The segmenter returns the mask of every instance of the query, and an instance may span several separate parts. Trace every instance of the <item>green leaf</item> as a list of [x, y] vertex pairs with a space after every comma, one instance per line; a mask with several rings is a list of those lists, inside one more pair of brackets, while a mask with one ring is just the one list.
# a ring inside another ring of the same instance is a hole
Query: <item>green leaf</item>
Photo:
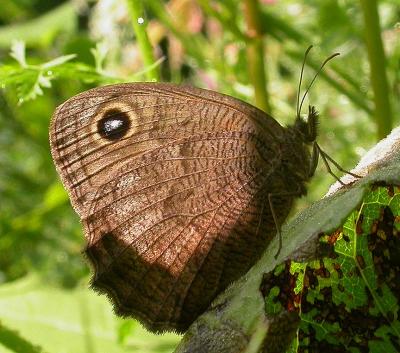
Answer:
[[[152, 334], [147, 332], [137, 323], [131, 320], [123, 320], [116, 317], [112, 310], [112, 306], [104, 296], [100, 296], [88, 289], [86, 282], [81, 289], [68, 290], [51, 287], [42, 282], [38, 276], [31, 276], [12, 283], [4, 284], [0, 287], [0, 316], [3, 324], [7, 325], [8, 331], [17, 330], [32, 347], [39, 345], [47, 352], [102, 353], [125, 352], [158, 353], [167, 353], [172, 351], [178, 340], [178, 336], [171, 334], [166, 334], [156, 340], [152, 340]], [[125, 321], [130, 329], [129, 337], [123, 337], [123, 345], [118, 343], [121, 339], [121, 325]], [[1, 341], [5, 345], [11, 339]], [[0, 327], [0, 340], [2, 336]]]
[[6, 327], [0, 321], [0, 349], [2, 345], [7, 348], [11, 351], [17, 353], [40, 353], [44, 351], [38, 346], [32, 344], [19, 335], [19, 333]]
[[25, 67], [27, 66], [25, 52], [25, 45], [24, 41], [19, 40], [15, 40], [12, 45], [11, 47], [10, 56], [14, 58], [20, 65], [21, 67]]
[[321, 243], [333, 244], [333, 252], [318, 260], [309, 262], [303, 272], [295, 271], [292, 275], [302, 284], [301, 296], [298, 300], [301, 321], [297, 341], [300, 349], [308, 349], [312, 346], [315, 351], [332, 351], [336, 349], [343, 351], [362, 351], [366, 349], [373, 352], [378, 350], [371, 350], [372, 346], [384, 348], [386, 352], [398, 352], [400, 337], [400, 322], [397, 318], [400, 298], [400, 285], [397, 279], [400, 274], [400, 268], [398, 262], [398, 251], [400, 244], [400, 236], [393, 226], [394, 221], [400, 214], [392, 212], [392, 208], [398, 211], [400, 188], [381, 187], [367, 192], [359, 209], [352, 212], [344, 223], [343, 230], [320, 238]]
[[[127, 77], [124, 79], [110, 76], [102, 70], [102, 64], [105, 58], [106, 53], [99, 44], [92, 52], [95, 57], [96, 63], [95, 68], [79, 62], [71, 63], [69, 61], [75, 58], [75, 54], [64, 55], [44, 63], [37, 65], [27, 65], [25, 57], [25, 47], [23, 42], [18, 41], [13, 44], [11, 51], [11, 55], [17, 60], [19, 65], [8, 65], [0, 66], [0, 83], [2, 88], [10, 87], [16, 90], [19, 104], [32, 100], [43, 94], [43, 88], [51, 88], [51, 80], [58, 78], [63, 78], [70, 79], [73, 77], [86, 83], [109, 84], [129, 81], [133, 81], [133, 77]], [[158, 61], [155, 65], [159, 65]]]
[[52, 67], [61, 65], [75, 58], [76, 58], [76, 54], [68, 54], [70, 55], [66, 55], [58, 57], [41, 65], [42, 70], [43, 69], [47, 69]]
[[92, 48], [91, 51], [95, 61], [95, 68], [98, 73], [103, 72], [103, 65], [105, 60], [107, 56], [108, 51], [107, 46], [103, 43], [97, 43], [95, 48]]
[[71, 32], [76, 28], [77, 22], [77, 12], [73, 3], [69, 1], [45, 13], [41, 16], [25, 22], [19, 23], [14, 23], [7, 26], [0, 27], [0, 48], [8, 48], [15, 39], [23, 40], [28, 46], [36, 45], [49, 46], [55, 37], [61, 33]]

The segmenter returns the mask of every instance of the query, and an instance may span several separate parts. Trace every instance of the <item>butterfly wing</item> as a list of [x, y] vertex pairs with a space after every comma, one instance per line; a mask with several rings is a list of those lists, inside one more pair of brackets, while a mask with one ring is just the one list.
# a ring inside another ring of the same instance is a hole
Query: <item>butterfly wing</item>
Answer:
[[143, 84], [135, 83], [109, 86], [93, 89], [72, 98], [58, 108], [53, 116], [50, 134], [52, 153], [57, 169], [68, 192], [73, 206], [82, 220], [87, 240], [86, 253], [94, 268], [93, 286], [111, 297], [119, 314], [135, 316], [150, 329], [156, 331], [171, 330], [183, 331], [205, 310], [215, 296], [230, 283], [248, 270], [265, 248], [275, 230], [266, 196], [274, 189], [269, 181], [280, 162], [280, 146], [285, 130], [273, 119], [254, 107], [228, 96], [205, 90], [168, 84]]

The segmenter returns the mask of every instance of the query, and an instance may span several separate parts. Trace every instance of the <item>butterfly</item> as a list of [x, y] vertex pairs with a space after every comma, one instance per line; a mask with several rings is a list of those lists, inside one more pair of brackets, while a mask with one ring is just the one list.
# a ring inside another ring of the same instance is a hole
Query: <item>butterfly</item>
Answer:
[[[310, 107], [307, 120], [299, 117], [303, 101], [319, 70], [300, 102], [298, 95], [296, 120], [292, 126], [283, 127], [272, 117], [255, 107], [235, 98], [215, 92], [188, 86], [165, 83], [139, 83], [119, 84], [91, 89], [71, 98], [56, 109], [50, 125], [51, 152], [58, 172], [84, 228], [87, 245], [84, 251], [94, 271], [92, 287], [110, 297], [118, 314], [137, 318], [151, 331], [160, 332], [168, 330], [183, 332], [205, 310], [216, 296], [251, 267], [262, 254], [287, 216], [295, 198], [306, 194], [306, 183], [313, 175], [320, 155], [326, 158], [316, 142], [318, 115], [314, 107]], [[332, 58], [335, 54], [325, 61], [320, 69]]]

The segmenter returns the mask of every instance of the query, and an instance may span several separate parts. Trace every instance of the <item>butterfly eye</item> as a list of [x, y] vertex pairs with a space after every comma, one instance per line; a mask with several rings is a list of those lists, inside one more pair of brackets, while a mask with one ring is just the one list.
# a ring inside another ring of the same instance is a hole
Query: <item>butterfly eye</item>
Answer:
[[112, 109], [105, 112], [102, 117], [97, 123], [97, 130], [100, 135], [104, 138], [111, 141], [115, 141], [119, 140], [125, 136], [129, 130], [131, 125], [131, 122], [128, 114], [118, 109]]

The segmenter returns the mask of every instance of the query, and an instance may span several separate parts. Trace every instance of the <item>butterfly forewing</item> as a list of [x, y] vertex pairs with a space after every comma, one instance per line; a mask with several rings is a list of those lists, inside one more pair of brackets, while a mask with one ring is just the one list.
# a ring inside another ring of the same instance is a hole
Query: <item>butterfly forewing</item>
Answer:
[[[93, 89], [72, 98], [57, 109], [52, 121], [50, 136], [53, 158], [74, 207], [82, 219], [87, 240], [86, 252], [94, 268], [93, 286], [111, 296], [120, 315], [133, 315], [154, 331], [171, 330], [183, 331], [205, 310], [214, 297], [230, 283], [248, 270], [265, 248], [276, 230], [267, 201], [267, 195], [283, 188], [283, 181], [272, 176], [279, 172], [280, 154], [284, 130], [277, 122], [257, 109], [233, 98], [209, 91], [166, 84], [126, 84]], [[291, 198], [280, 198], [281, 207], [289, 209]], [[278, 216], [283, 219], [287, 211]]]

